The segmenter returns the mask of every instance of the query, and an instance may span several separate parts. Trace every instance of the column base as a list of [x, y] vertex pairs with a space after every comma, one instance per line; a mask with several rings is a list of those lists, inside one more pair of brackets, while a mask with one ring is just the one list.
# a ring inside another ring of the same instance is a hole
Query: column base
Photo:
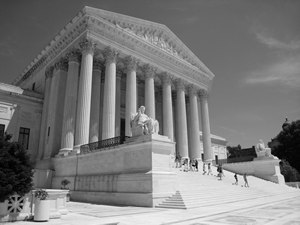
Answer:
[[80, 153], [80, 146], [82, 145], [77, 145], [75, 146], [74, 146], [73, 150], [70, 151], [68, 155], [76, 155]]
[[55, 157], [67, 156], [69, 153], [70, 152], [72, 151], [72, 148], [63, 148], [59, 150], [59, 152]]

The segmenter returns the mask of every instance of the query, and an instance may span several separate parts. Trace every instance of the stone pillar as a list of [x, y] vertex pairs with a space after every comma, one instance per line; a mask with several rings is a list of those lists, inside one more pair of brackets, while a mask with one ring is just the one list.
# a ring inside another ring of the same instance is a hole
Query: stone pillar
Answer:
[[68, 60], [68, 69], [66, 89], [64, 108], [63, 124], [62, 133], [61, 144], [61, 148], [59, 151], [58, 155], [67, 155], [73, 148], [74, 143], [75, 127], [76, 106], [77, 96], [78, 77], [79, 73], [79, 61], [80, 53], [78, 49], [73, 49], [67, 54]]
[[199, 130], [201, 130], [201, 126], [202, 128], [201, 123], [201, 107], [200, 98], [201, 97], [197, 96], [197, 100], [198, 112], [198, 116], [199, 126]]
[[102, 63], [98, 60], [94, 60], [93, 63], [92, 84], [91, 104], [90, 123], [90, 128], [89, 141], [90, 143], [99, 141], [99, 121], [100, 101], [101, 81], [101, 75]]
[[155, 98], [154, 81], [155, 69], [151, 66], [148, 64], [146, 65], [145, 65], [143, 69], [145, 73], [145, 104], [146, 110], [145, 114], [146, 114], [153, 119], [155, 119]]
[[79, 85], [78, 100], [77, 109], [76, 124], [75, 141], [74, 152], [73, 154], [80, 152], [80, 146], [89, 142], [89, 137], [90, 115], [91, 102], [92, 82], [93, 58], [95, 47], [94, 43], [89, 40], [85, 40], [79, 44], [82, 52], [81, 68]]
[[54, 71], [51, 84], [50, 98], [50, 102], [48, 110], [47, 127], [46, 147], [46, 151], [43, 159], [47, 159], [58, 154], [61, 147], [62, 131], [64, 113], [65, 95], [66, 91], [68, 64], [68, 60], [63, 57], [56, 62], [54, 66]]
[[129, 56], [125, 58], [126, 72], [127, 72], [126, 81], [126, 108], [125, 129], [125, 135], [128, 136], [132, 136], [130, 122], [131, 118], [131, 114], [137, 112], [136, 105], [137, 107], [137, 96], [136, 75], [136, 68], [137, 70], [138, 61], [134, 58], [130, 56]]
[[203, 148], [204, 156], [204, 161], [207, 162], [211, 162], [213, 159], [213, 153], [211, 147], [211, 143], [210, 124], [209, 119], [208, 100], [208, 92], [204, 90], [203, 89], [200, 93], [201, 111], [202, 131]]
[[43, 110], [41, 124], [41, 130], [39, 142], [39, 150], [37, 158], [39, 160], [43, 158], [45, 149], [45, 141], [47, 137], [47, 122], [49, 105], [50, 97], [51, 83], [53, 75], [54, 67], [52, 66], [48, 68], [47, 67], [45, 74], [45, 86], [44, 97]]
[[177, 148], [179, 152], [180, 155], [183, 159], [188, 158], [188, 143], [187, 122], [186, 112], [185, 93], [185, 87], [186, 85], [184, 81], [180, 79], [179, 78], [176, 82], [177, 94], [177, 105], [176, 103], [177, 109], [177, 133], [176, 131], [177, 137], [176, 136], [177, 144]]
[[115, 137], [120, 136], [121, 132], [121, 114], [120, 116], [121, 110], [120, 112], [121, 104], [121, 84], [122, 72], [121, 70], [117, 70], [116, 79], [116, 106], [115, 123]]
[[195, 159], [199, 161], [201, 161], [200, 143], [199, 128], [198, 110], [197, 101], [197, 88], [193, 85], [188, 86], [189, 92], [189, 100], [190, 114], [189, 123], [188, 125], [190, 129], [189, 137], [190, 135], [189, 150], [189, 155], [191, 159]]
[[118, 53], [110, 48], [106, 48], [104, 52], [103, 53], [106, 59], [105, 79], [104, 92], [103, 109], [103, 113], [102, 140], [113, 138], [115, 135], [115, 117], [116, 85], [116, 62], [118, 54]]
[[172, 142], [173, 140], [174, 131], [173, 126], [173, 115], [172, 98], [171, 81], [172, 83], [171, 76], [168, 74], [164, 73], [163, 75], [162, 73], [163, 89], [163, 105], [162, 103], [163, 111], [163, 133], [166, 137], [167, 135]]

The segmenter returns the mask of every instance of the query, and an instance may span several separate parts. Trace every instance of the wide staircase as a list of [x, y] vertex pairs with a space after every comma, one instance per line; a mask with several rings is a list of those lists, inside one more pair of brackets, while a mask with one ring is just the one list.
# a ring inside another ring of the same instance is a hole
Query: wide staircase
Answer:
[[174, 168], [174, 172], [177, 174], [178, 180], [178, 190], [175, 194], [155, 207], [162, 208], [168, 208], [185, 209], [203, 206], [215, 205], [233, 202], [243, 201], [247, 200], [267, 197], [277, 195], [292, 193], [300, 193], [300, 189], [289, 187], [285, 185], [280, 185], [251, 176], [247, 177], [250, 188], [244, 187], [244, 180], [242, 176], [238, 176], [238, 185], [234, 185], [235, 181], [233, 172], [224, 171], [225, 177], [222, 177], [222, 180], [218, 180], [216, 169], [213, 166], [214, 175], [203, 175], [202, 171], [196, 172], [188, 171], [190, 172], [184, 172], [178, 168]]

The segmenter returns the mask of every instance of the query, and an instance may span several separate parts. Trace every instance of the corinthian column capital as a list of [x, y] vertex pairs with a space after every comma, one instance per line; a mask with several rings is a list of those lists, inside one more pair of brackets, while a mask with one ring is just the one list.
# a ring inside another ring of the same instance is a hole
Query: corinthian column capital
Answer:
[[96, 50], [96, 45], [93, 41], [88, 39], [84, 39], [83, 41], [79, 43], [80, 48], [82, 53], [84, 52], [88, 52], [92, 54], [94, 54], [95, 48]]
[[178, 80], [177, 78], [175, 82], [177, 90], [185, 90], [185, 89], [187, 85], [186, 81], [184, 81], [184, 80], [179, 78]]
[[202, 99], [208, 99], [209, 97], [209, 92], [206, 90], [205, 89], [201, 89], [199, 92], [199, 98]]
[[162, 72], [164, 73], [161, 73], [160, 78], [161, 76], [161, 79], [164, 84], [168, 84], [171, 85], [172, 83], [172, 81], [174, 77], [170, 74], [166, 72]]
[[45, 72], [45, 75], [46, 79], [51, 78], [53, 77], [54, 67], [55, 66], [51, 66], [47, 68]]
[[93, 70], [97, 70], [102, 71], [103, 66], [103, 62], [98, 59], [94, 59], [93, 62]]
[[56, 63], [55, 62], [54, 69], [55, 67], [55, 71], [61, 70], [66, 71], [68, 70], [68, 62], [67, 58], [63, 57]]
[[128, 72], [132, 71], [136, 71], [137, 67], [139, 63], [139, 60], [131, 56], [127, 56], [126, 58], [125, 56], [124, 63], [126, 67], [126, 71]]
[[80, 60], [80, 54], [81, 56], [80, 50], [76, 48], [72, 48], [66, 55], [67, 59], [68, 57], [69, 62], [78, 62], [79, 64]]
[[108, 62], [112, 62], [116, 63], [119, 53], [119, 52], [115, 50], [110, 47], [108, 47], [104, 49], [102, 53], [105, 58], [105, 62], [108, 63]]
[[197, 94], [199, 90], [194, 84], [190, 84], [186, 87], [188, 88], [188, 92], [190, 96], [194, 95], [198, 95]]
[[156, 71], [155, 67], [149, 64], [145, 64], [142, 68], [142, 70], [145, 74], [145, 78], [154, 78], [155, 73]]

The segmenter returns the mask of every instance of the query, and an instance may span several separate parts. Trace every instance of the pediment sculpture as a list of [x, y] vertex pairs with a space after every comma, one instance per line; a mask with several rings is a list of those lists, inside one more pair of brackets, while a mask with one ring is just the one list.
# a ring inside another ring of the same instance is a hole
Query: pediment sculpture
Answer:
[[138, 112], [134, 114], [134, 113], [131, 114], [130, 127], [131, 125], [132, 136], [138, 136], [150, 134], [158, 134], [159, 130], [159, 125], [158, 121], [148, 116], [143, 112], [145, 112], [145, 108], [146, 107], [142, 106], [138, 109]]

